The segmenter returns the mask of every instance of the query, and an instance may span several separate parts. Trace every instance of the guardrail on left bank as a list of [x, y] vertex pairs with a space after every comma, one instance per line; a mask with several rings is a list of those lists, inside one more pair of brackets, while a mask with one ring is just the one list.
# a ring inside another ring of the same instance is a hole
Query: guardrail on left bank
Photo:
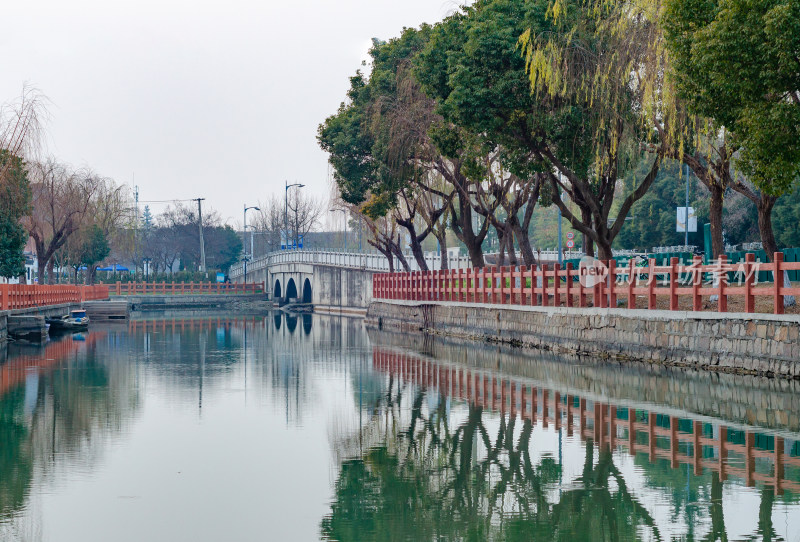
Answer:
[[105, 285], [86, 286], [82, 285], [37, 285], [3, 284], [0, 288], [0, 310], [11, 310], [72, 303], [79, 303], [85, 301], [109, 299], [109, 288]]

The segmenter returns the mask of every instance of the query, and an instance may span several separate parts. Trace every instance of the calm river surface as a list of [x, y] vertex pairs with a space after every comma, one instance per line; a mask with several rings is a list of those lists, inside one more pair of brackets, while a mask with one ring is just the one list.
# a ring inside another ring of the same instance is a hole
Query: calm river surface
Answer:
[[133, 321], [55, 340], [42, 347], [11, 345], [0, 361], [0, 540], [93, 541], [495, 540], [800, 540], [800, 383], [641, 366], [611, 365], [484, 345], [365, 330], [360, 320], [334, 317], [240, 316], [229, 314], [185, 313], [167, 317], [136, 315]]

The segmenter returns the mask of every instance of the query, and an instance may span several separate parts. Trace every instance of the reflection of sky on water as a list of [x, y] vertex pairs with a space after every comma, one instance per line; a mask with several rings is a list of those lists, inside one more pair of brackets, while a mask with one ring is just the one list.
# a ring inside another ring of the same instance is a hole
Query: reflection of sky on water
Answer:
[[[135, 320], [128, 325], [93, 329], [82, 342], [66, 340], [40, 348], [11, 353], [0, 369], [0, 540], [185, 540], [316, 539], [328, 529], [356, 527], [370, 534], [368, 519], [403, 532], [464, 534], [469, 527], [481, 526], [487, 536], [530, 529], [529, 512], [518, 496], [537, 496], [542, 511], [583, 499], [587, 516], [603, 518], [598, 502], [583, 494], [588, 449], [592, 454], [589, 469], [607, 465], [617, 473], [605, 478], [609, 489], [593, 489], [588, 495], [611, 495], [620, 511], [638, 502], [654, 521], [662, 540], [675, 536], [700, 540], [720, 519], [730, 540], [756, 533], [760, 510], [767, 506], [774, 531], [789, 540], [800, 531], [797, 497], [788, 492], [769, 501], [761, 483], [749, 489], [735, 476], [714, 486], [710, 471], [696, 475], [685, 464], [673, 469], [668, 460], [650, 461], [646, 454], [630, 455], [623, 445], [604, 456], [600, 447], [575, 434], [523, 420], [483, 408], [478, 428], [486, 434], [463, 450], [452, 441], [437, 449], [432, 435], [461, 435], [475, 417], [474, 405], [450, 394], [440, 385], [426, 389], [375, 367], [374, 344], [383, 342], [388, 351], [400, 350], [430, 361], [534, 382], [547, 373], [550, 389], [581, 395], [575, 377], [586, 377], [588, 397], [605, 388], [611, 401], [633, 402], [625, 393], [627, 382], [614, 370], [598, 366], [586, 370], [548, 359], [516, 368], [520, 356], [498, 357], [497, 350], [471, 342], [461, 349], [406, 336], [366, 335], [359, 320], [277, 313], [263, 317], [200, 314], [195, 318]], [[465, 511], [436, 493], [454, 476], [444, 451], [456, 451], [486, 471], [469, 471], [471, 481], [487, 488], [501, 479], [524, 434], [532, 473], [521, 470], [493, 506], [481, 493], [466, 492], [476, 506]], [[673, 391], [663, 410], [674, 415], [692, 401]], [[416, 505], [398, 506], [409, 482]], [[783, 434], [789, 441], [794, 432], [770, 426], [764, 434]], [[539, 530], [554, 523], [550, 514], [539, 515]], [[654, 531], [638, 526], [638, 538], [647, 539]], [[367, 506], [393, 505], [376, 516]], [[787, 469], [787, 477], [800, 481], [800, 469]], [[512, 447], [496, 446], [505, 431]], [[720, 507], [709, 506], [721, 486]], [[725, 419], [722, 423], [739, 428], [741, 419]], [[417, 511], [412, 518], [400, 513], [403, 506]], [[655, 392], [642, 395], [654, 409]], [[391, 486], [373, 486], [380, 480], [395, 480]], [[706, 410], [696, 415], [717, 424]], [[647, 383], [659, 382], [657, 374], [648, 374]], [[445, 522], [442, 510], [457, 514]], [[771, 387], [753, 380], [754, 389]], [[766, 396], [783, 400], [778, 390]], [[565, 533], [570, 523], [556, 522]], [[361, 510], [359, 521], [350, 513]]]

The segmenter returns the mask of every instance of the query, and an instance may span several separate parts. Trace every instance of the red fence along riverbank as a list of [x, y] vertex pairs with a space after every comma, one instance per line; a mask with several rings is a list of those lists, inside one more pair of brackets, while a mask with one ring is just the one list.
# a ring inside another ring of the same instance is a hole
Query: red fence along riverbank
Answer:
[[80, 285], [33, 285], [5, 284], [0, 286], [0, 310], [10, 310], [73, 303], [79, 303], [85, 301], [109, 299], [109, 288], [105, 285], [84, 286]]
[[[756, 313], [756, 298], [762, 296], [771, 297], [771, 313], [784, 314], [784, 296], [800, 296], [800, 287], [791, 287], [784, 283], [784, 271], [800, 270], [800, 262], [783, 262], [783, 253], [776, 253], [773, 263], [755, 262], [752, 253], [742, 262], [731, 264], [723, 257], [714, 263], [704, 265], [698, 256], [691, 264], [680, 264], [678, 258], [672, 258], [669, 265], [656, 265], [655, 259], [650, 259], [645, 266], [636, 266], [632, 259], [628, 266], [617, 267], [615, 262], [598, 262], [575, 269], [569, 262], [563, 269], [557, 264], [544, 268], [510, 266], [403, 273], [382, 273], [373, 275], [373, 299], [416, 301], [449, 301], [481, 304], [584, 307], [591, 306], [604, 308], [622, 306], [633, 309], [640, 308], [656, 309], [660, 298], [668, 301], [669, 310], [702, 311], [705, 297], [718, 295], [717, 310], [727, 313], [729, 297], [743, 302], [743, 312]], [[757, 283], [758, 272], [771, 272], [774, 279], [771, 284], [760, 288]]]

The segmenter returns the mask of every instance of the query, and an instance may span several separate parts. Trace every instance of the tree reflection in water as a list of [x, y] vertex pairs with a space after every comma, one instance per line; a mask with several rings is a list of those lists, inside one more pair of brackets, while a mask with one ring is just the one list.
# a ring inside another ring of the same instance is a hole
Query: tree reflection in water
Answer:
[[[681, 525], [682, 540], [728, 540], [723, 509], [723, 480], [715, 469], [691, 471], [690, 466], [663, 459], [655, 440], [650, 457], [637, 449], [634, 462], [642, 476], [635, 476], [636, 490], [631, 487], [619, 464], [624, 455], [603, 428], [585, 427], [583, 414], [577, 433], [582, 438], [583, 460], [581, 474], [564, 482], [561, 459], [542, 451], [548, 446], [541, 426], [547, 427], [547, 392], [541, 423], [529, 415], [517, 416], [514, 384], [508, 398], [504, 386], [499, 405], [492, 377], [492, 400], [487, 402], [487, 380], [468, 374], [466, 381], [459, 382], [429, 362], [413, 367], [413, 361], [385, 374], [389, 389], [364, 410], [371, 414], [361, 425], [358, 438], [370, 443], [361, 452], [352, 448], [353, 435], [334, 434], [334, 453], [342, 460], [330, 513], [321, 521], [321, 534], [326, 540], [354, 540], [665, 540], [674, 536], [659, 531], [665, 517], [657, 524], [650, 499], [643, 504], [641, 497], [655, 493], [671, 501], [671, 523]], [[757, 524], [748, 540], [779, 540], [771, 523], [776, 490], [763, 485]], [[467, 401], [462, 403], [447, 394], [457, 388], [468, 393]], [[565, 428], [554, 419], [566, 413], [556, 410], [550, 432], [562, 432]], [[780, 497], [785, 503], [797, 502], [797, 497], [787, 492]], [[564, 393], [562, 405], [577, 399]], [[596, 404], [602, 417], [609, 406]], [[695, 439], [701, 438], [697, 430], [703, 426], [694, 423]], [[556, 402], [560, 401], [558, 392], [550, 390]], [[677, 423], [675, 417], [666, 417], [671, 425]]]
[[59, 472], [58, 465], [64, 461], [87, 468], [95, 463], [107, 439], [117, 434], [125, 428], [139, 404], [133, 368], [123, 364], [110, 363], [106, 352], [98, 348], [98, 340], [104, 338], [102, 334], [94, 333], [80, 341], [67, 337], [43, 347], [32, 347], [12, 352], [0, 375], [0, 539], [39, 539], [35, 517], [25, 517], [19, 514], [26, 507], [34, 476], [48, 478]]

